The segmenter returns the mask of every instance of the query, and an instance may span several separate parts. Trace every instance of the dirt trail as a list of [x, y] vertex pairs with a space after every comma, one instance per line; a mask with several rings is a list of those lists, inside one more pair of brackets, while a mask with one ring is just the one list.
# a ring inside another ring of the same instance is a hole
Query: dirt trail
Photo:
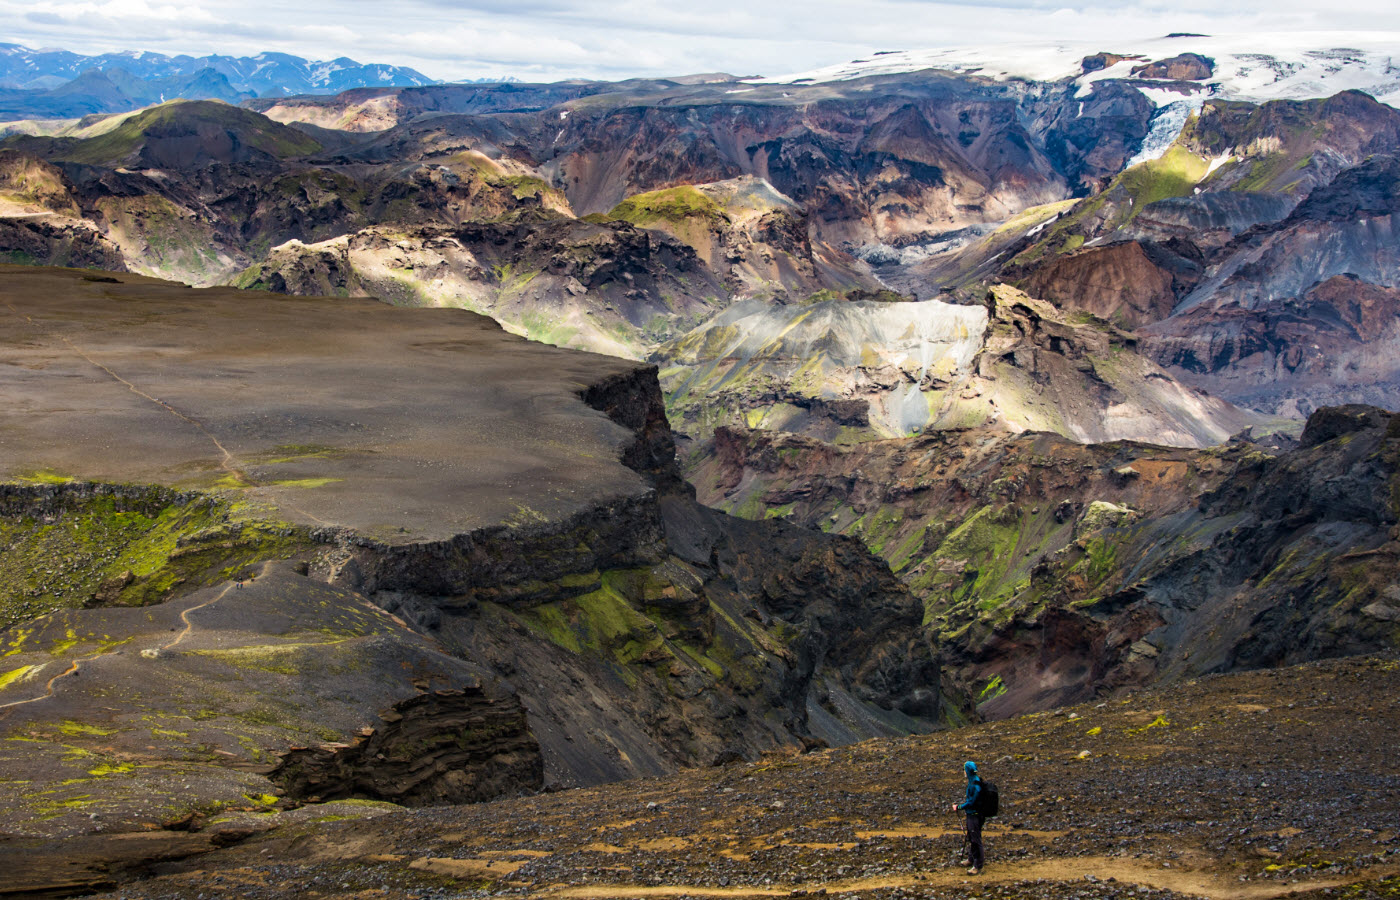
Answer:
[[65, 677], [75, 674], [79, 669], [81, 663], [93, 660], [104, 654], [98, 654], [73, 661], [67, 669], [57, 674], [48, 680], [45, 685], [45, 693], [29, 699], [0, 704], [0, 711], [2, 711], [47, 699], [53, 695], [56, 682]]
[[181, 412], [166, 402], [141, 390], [135, 385], [92, 357], [66, 337], [61, 337], [62, 342], [84, 360], [127, 388], [131, 392], [154, 404], [197, 429], [215, 446], [222, 456], [220, 466], [236, 478], [246, 479], [245, 475], [235, 463], [235, 457], [201, 422]]
[[[980, 876], [969, 876], [960, 869], [932, 871], [918, 874], [824, 882], [807, 882], [766, 887], [718, 887], [703, 885], [587, 885], [542, 892], [535, 896], [590, 900], [687, 896], [731, 898], [854, 893], [901, 888], [918, 888], [922, 890], [1043, 880], [1062, 882], [1082, 881], [1089, 875], [1102, 882], [1112, 878], [1122, 885], [1147, 887], [1218, 900], [1266, 900], [1311, 891], [1344, 886], [1357, 879], [1329, 878], [1301, 880], [1294, 883], [1242, 883], [1225, 876], [1205, 872], [1162, 868], [1116, 857], [1076, 857], [990, 865]], [[1389, 867], [1368, 872], [1370, 877], [1385, 877], [1400, 869]]]
[[161, 646], [160, 650], [164, 651], [172, 649], [182, 642], [192, 631], [194, 627], [193, 621], [189, 618], [190, 614], [210, 606], [222, 599], [230, 590], [234, 589], [237, 583], [231, 583], [211, 599], [203, 603], [189, 608], [182, 612], [180, 617], [185, 626], [183, 630], [170, 642]]
[[[161, 647], [161, 651], [171, 650], [185, 640], [192, 632], [195, 626], [193, 622], [189, 617], [194, 612], [209, 607], [221, 600], [232, 590], [239, 586], [243, 583], [236, 581], [228, 584], [214, 597], [204, 603], [188, 608], [181, 613], [180, 617], [185, 626], [175, 639]], [[271, 566], [275, 564], [275, 560], [264, 561], [260, 568], [258, 577], [266, 577]]]
[[[0, 704], [0, 715], [9, 709], [47, 699], [53, 696], [56, 683], [62, 679], [78, 673], [82, 664], [93, 661], [107, 655], [104, 651], [72, 661], [68, 668], [46, 681], [44, 694], [31, 698]], [[215, 596], [209, 600], [185, 610], [179, 616], [185, 627], [174, 639], [158, 648], [161, 652], [170, 650], [180, 644], [193, 632], [195, 625], [189, 616], [194, 612], [209, 607], [222, 599], [232, 590], [236, 588], [239, 582], [234, 582], [227, 585]], [[275, 561], [267, 561], [261, 566], [259, 577], [265, 577]]]
[[[177, 409], [164, 400], [145, 392], [107, 366], [94, 359], [69, 339], [64, 336], [61, 341], [86, 361], [126, 387], [133, 393], [155, 404], [172, 415], [194, 427], [211, 442], [221, 455], [220, 467], [246, 488], [256, 491], [261, 485], [245, 471], [236, 458], [203, 423]], [[328, 526], [332, 524], [310, 513], [304, 509], [283, 499], [281, 505], [321, 525]]]

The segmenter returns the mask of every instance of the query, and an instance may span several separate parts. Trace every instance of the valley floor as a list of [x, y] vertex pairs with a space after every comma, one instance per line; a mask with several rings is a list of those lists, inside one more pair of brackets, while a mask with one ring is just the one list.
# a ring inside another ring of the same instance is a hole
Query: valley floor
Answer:
[[[127, 898], [439, 897], [490, 896], [561, 898], [836, 896], [847, 898], [1162, 898], [1186, 896], [1246, 900], [1288, 896], [1325, 898], [1400, 897], [1400, 778], [1393, 749], [1400, 744], [1400, 659], [1349, 659], [1202, 679], [1175, 687], [927, 736], [870, 741], [844, 748], [472, 806], [425, 808], [354, 820], [287, 825], [229, 848], [168, 865], [164, 873], [103, 896]], [[1002, 790], [1003, 814], [987, 827], [988, 868], [975, 879], [958, 867], [959, 821], [947, 809], [962, 793], [961, 762], [973, 758]], [[34, 860], [61, 848], [29, 847]]]

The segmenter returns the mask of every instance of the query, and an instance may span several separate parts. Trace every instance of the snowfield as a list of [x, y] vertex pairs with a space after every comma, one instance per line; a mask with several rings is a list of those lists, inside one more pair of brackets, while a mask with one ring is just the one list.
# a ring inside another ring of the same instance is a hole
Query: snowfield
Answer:
[[[1359, 89], [1389, 105], [1400, 106], [1400, 32], [1314, 32], [1310, 33], [1264, 33], [1168, 37], [1134, 41], [1034, 43], [887, 52], [866, 59], [773, 78], [755, 79], [764, 83], [824, 82], [911, 72], [932, 68], [986, 76], [1000, 80], [1018, 78], [1046, 81], [1073, 80], [1086, 96], [1095, 81], [1131, 78], [1132, 67], [1190, 52], [1215, 60], [1215, 74], [1192, 93], [1195, 106], [1210, 96], [1256, 102], [1329, 96], [1348, 89]], [[1102, 70], [1084, 75], [1080, 60], [1101, 51], [1132, 57]], [[1179, 92], [1151, 88], [1146, 92], [1159, 106], [1187, 99]]]

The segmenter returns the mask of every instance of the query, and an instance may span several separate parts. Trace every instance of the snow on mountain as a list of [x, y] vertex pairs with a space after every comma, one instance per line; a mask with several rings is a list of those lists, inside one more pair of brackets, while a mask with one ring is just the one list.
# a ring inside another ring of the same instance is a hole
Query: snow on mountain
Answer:
[[264, 52], [251, 57], [235, 57], [216, 54], [202, 57], [170, 56], [147, 51], [131, 50], [92, 56], [51, 49], [34, 50], [15, 44], [0, 43], [0, 86], [28, 90], [53, 88], [90, 70], [106, 71], [120, 68], [138, 79], [152, 79], [191, 76], [207, 68], [225, 75], [236, 90], [265, 96], [292, 93], [335, 93], [352, 88], [417, 86], [438, 83], [412, 69], [381, 64], [363, 64], [345, 57], [327, 61], [311, 61], [289, 54]]
[[[1190, 52], [1214, 60], [1214, 73], [1197, 87], [1187, 89], [1198, 102], [1211, 97], [1259, 102], [1329, 96], [1348, 89], [1359, 89], [1389, 105], [1400, 106], [1400, 32], [1312, 32], [1217, 35], [1184, 35], [1133, 41], [1007, 43], [988, 46], [885, 52], [864, 59], [805, 72], [757, 80], [766, 83], [824, 82], [911, 72], [933, 68], [1000, 79], [1020, 78], [1043, 81], [1073, 80], [1086, 96], [1095, 82], [1111, 79], [1130, 79], [1142, 86], [1151, 83], [1132, 74], [1133, 67]], [[1085, 73], [1081, 60], [1104, 51], [1125, 58], [1096, 72]], [[1150, 91], [1149, 96], [1160, 105], [1184, 100], [1181, 91]]]
[[1164, 103], [1161, 99], [1154, 99], [1158, 106], [1158, 110], [1152, 119], [1148, 132], [1135, 155], [1126, 162], [1125, 169], [1146, 161], [1158, 158], [1164, 155], [1180, 134], [1190, 117], [1202, 108], [1204, 97], [1199, 94], [1193, 97]]

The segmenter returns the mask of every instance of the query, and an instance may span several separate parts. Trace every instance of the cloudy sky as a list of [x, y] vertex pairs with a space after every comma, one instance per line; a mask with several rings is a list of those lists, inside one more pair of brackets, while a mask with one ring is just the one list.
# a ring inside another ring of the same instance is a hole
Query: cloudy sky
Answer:
[[361, 61], [407, 65], [438, 79], [513, 76], [526, 80], [670, 75], [713, 71], [772, 75], [836, 63], [881, 50], [926, 48], [1027, 40], [1104, 40], [1150, 37], [1173, 31], [1225, 32], [1349, 30], [1400, 30], [1400, 4], [1383, 0], [1234, 0], [1171, 0], [1167, 2], [1105, 2], [1074, 6], [1036, 0], [954, 3], [919, 0], [693, 0], [655, 3], [644, 0], [352, 0], [336, 3], [302, 2], [290, 7], [284, 0], [0, 0], [5, 29], [0, 39], [33, 47], [60, 47], [86, 53], [134, 49], [203, 55], [213, 52], [240, 55], [273, 49], [321, 60], [346, 55]]

